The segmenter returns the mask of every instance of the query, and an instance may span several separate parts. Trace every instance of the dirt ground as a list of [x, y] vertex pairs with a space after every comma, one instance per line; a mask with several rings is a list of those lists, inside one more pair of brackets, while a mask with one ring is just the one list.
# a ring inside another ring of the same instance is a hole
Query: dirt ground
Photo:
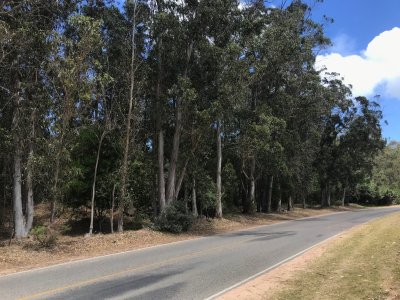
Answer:
[[354, 209], [356, 208], [342, 208], [341, 207], [326, 209], [303, 209], [297, 208], [293, 211], [289, 212], [266, 214], [258, 213], [251, 216], [239, 215], [227, 216], [222, 219], [199, 219], [188, 233], [178, 235], [160, 232], [147, 228], [134, 231], [127, 231], [122, 233], [106, 234], [95, 234], [90, 237], [85, 237], [84, 234], [74, 235], [58, 235], [56, 245], [51, 248], [38, 247], [38, 242], [32, 237], [20, 241], [3, 239], [0, 243], [0, 275], [2, 275], [71, 261], [137, 249], [184, 240], [192, 239], [215, 234], [238, 230], [256, 226], [269, 224], [306, 217]]

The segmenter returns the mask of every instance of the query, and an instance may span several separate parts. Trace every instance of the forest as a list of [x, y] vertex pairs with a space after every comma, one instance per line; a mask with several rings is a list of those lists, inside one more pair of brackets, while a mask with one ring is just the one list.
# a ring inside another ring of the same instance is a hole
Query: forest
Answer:
[[279, 7], [267, 5], [261, 0], [242, 2], [235, 0], [127, 0], [123, 2], [100, 0], [0, 0], [0, 224], [11, 224], [14, 238], [26, 237], [35, 225], [35, 205], [46, 204], [51, 225], [68, 209], [89, 220], [87, 231], [91, 235], [97, 223], [107, 220], [112, 232], [130, 229], [133, 220], [150, 219], [160, 230], [185, 230], [195, 217], [221, 218], [226, 214], [291, 210], [295, 207], [344, 205], [350, 202], [366, 204], [390, 204], [400, 197], [400, 145], [394, 141], [388, 145], [382, 134], [383, 116], [377, 98], [355, 97], [340, 75], [315, 68], [316, 55], [332, 43], [323, 31], [334, 21], [327, 17], [319, 22], [313, 20], [311, 6], [300, 0], [286, 1]]

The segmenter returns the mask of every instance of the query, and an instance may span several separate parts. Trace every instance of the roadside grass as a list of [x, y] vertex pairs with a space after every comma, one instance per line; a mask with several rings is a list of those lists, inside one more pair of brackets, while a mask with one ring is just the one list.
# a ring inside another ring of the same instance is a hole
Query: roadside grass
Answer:
[[307, 268], [297, 272], [283, 284], [283, 289], [264, 296], [265, 299], [371, 299], [400, 299], [400, 214], [394, 214], [358, 227], [343, 238], [335, 241], [322, 256], [310, 263]]

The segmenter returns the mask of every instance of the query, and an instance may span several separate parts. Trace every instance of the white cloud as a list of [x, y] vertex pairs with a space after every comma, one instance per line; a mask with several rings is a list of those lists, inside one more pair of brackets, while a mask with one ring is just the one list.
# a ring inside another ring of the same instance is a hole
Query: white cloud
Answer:
[[[317, 56], [316, 63], [316, 68], [319, 69], [326, 67], [329, 72], [336, 72], [341, 74], [344, 78], [345, 83], [353, 85], [353, 92], [354, 96], [371, 96], [378, 92], [391, 97], [400, 99], [400, 28], [396, 27], [391, 30], [383, 32], [372, 40], [365, 51], [358, 55], [347, 55], [335, 52]], [[376, 90], [379, 86], [379, 91]]]

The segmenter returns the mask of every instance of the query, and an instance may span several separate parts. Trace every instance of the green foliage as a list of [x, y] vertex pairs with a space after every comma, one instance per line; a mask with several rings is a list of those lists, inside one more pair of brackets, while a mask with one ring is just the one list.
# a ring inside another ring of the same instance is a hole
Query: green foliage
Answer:
[[361, 204], [365, 205], [369, 205], [386, 206], [400, 203], [400, 199], [399, 195], [389, 190], [381, 191], [378, 187], [371, 184], [363, 184], [358, 186], [353, 196], [352, 202]]
[[155, 220], [154, 224], [154, 228], [157, 230], [169, 232], [174, 233], [179, 233], [188, 231], [192, 225], [194, 220], [191, 215], [186, 214], [184, 204], [181, 202], [174, 202], [166, 207], [161, 213]]
[[57, 243], [57, 235], [55, 231], [51, 229], [47, 226], [41, 225], [37, 225], [31, 229], [31, 234], [34, 238], [40, 248], [46, 248], [50, 249], [55, 247]]
[[224, 181], [223, 188], [223, 193], [222, 197], [223, 203], [223, 208], [228, 212], [236, 211], [239, 203], [239, 199], [238, 198], [240, 194], [239, 191], [238, 181], [238, 177], [235, 169], [232, 163], [228, 162], [223, 168], [222, 173], [222, 177]]
[[381, 193], [385, 193], [386, 191], [397, 196], [397, 198], [400, 198], [400, 143], [393, 141], [387, 145], [383, 151], [376, 157], [375, 161], [375, 165], [372, 172], [372, 184], [376, 185], [376, 186]]

